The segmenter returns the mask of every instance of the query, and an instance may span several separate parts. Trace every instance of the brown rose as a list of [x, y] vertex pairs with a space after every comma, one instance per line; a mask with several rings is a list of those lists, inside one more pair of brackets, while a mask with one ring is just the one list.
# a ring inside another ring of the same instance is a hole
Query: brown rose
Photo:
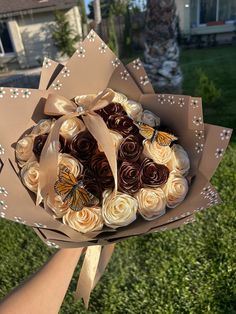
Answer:
[[121, 142], [118, 154], [118, 157], [122, 160], [126, 160], [132, 162], [136, 162], [139, 158], [142, 152], [143, 148], [143, 147], [139, 139], [133, 135], [131, 135], [127, 137]]
[[92, 172], [97, 179], [101, 186], [103, 190], [113, 188], [114, 186], [114, 181], [110, 166], [109, 165], [108, 161], [104, 153], [98, 153], [92, 157], [90, 167]]
[[97, 145], [96, 141], [89, 132], [85, 131], [74, 136], [70, 145], [71, 153], [73, 156], [83, 163], [84, 162], [88, 162], [95, 153], [96, 149], [97, 149]]
[[145, 157], [141, 165], [140, 176], [142, 184], [142, 188], [144, 186], [157, 187], [166, 183], [168, 179], [169, 173], [169, 171], [167, 167], [163, 165], [155, 163], [150, 159]]
[[110, 116], [114, 115], [115, 114], [126, 115], [126, 113], [123, 108], [119, 103], [111, 103], [105, 107], [101, 109], [96, 111], [104, 120], [106, 122]]
[[114, 114], [108, 118], [107, 123], [108, 128], [112, 129], [112, 130], [116, 131], [125, 137], [132, 134], [132, 135], [136, 135], [139, 134], [139, 130], [135, 124], [134, 125], [133, 120], [126, 115], [116, 114]]
[[125, 193], [129, 194], [133, 194], [137, 192], [140, 188], [141, 184], [139, 173], [140, 171], [140, 167], [138, 163], [131, 163], [127, 161], [123, 161], [119, 169], [118, 176], [119, 190]]
[[103, 193], [99, 180], [96, 178], [95, 178], [91, 171], [88, 169], [87, 168], [84, 174], [83, 181], [85, 189], [87, 190], [95, 196], [101, 201], [102, 197], [102, 191]]
[[[33, 147], [33, 151], [36, 157], [39, 159], [40, 156], [43, 148], [47, 139], [48, 135], [49, 134], [42, 134], [35, 137]], [[61, 152], [62, 152], [65, 146], [65, 139], [61, 136], [59, 136], [59, 146], [58, 151]]]

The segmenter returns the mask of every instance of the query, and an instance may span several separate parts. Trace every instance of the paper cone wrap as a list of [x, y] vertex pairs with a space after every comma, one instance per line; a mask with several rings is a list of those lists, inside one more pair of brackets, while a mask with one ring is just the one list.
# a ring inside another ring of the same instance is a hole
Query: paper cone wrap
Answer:
[[[0, 96], [0, 155], [2, 166], [0, 177], [0, 217], [32, 226], [39, 237], [48, 245], [56, 248], [87, 247], [97, 245], [107, 247], [108, 253], [104, 254], [103, 261], [99, 267], [99, 257], [102, 253], [96, 249], [96, 268], [103, 272], [114, 248], [112, 244], [128, 238], [132, 236], [172, 229], [194, 221], [194, 216], [196, 212], [220, 203], [221, 201], [217, 192], [211, 184], [210, 180], [218, 166], [228, 145], [232, 130], [224, 127], [204, 124], [201, 98], [182, 95], [156, 94], [139, 59], [133, 61], [125, 66], [98, 36], [95, 32], [91, 31], [65, 66], [47, 58], [44, 62], [41, 75], [39, 89], [2, 88]], [[131, 224], [116, 230], [107, 228], [97, 232], [82, 234], [57, 220], [41, 206], [35, 206], [35, 196], [23, 185], [19, 176], [19, 170], [15, 157], [15, 149], [16, 143], [22, 135], [42, 118], [49, 118], [43, 114], [44, 105], [49, 93], [56, 93], [70, 100], [78, 95], [95, 94], [108, 88], [126, 95], [130, 99], [140, 102], [144, 109], [148, 109], [160, 117], [162, 123], [171, 128], [178, 137], [180, 145], [184, 147], [189, 157], [191, 166], [189, 174], [191, 182], [187, 196], [183, 202], [175, 208], [168, 209], [164, 215], [152, 221], [147, 221], [139, 217]], [[86, 286], [88, 290], [82, 297], [88, 301], [91, 291], [100, 277], [98, 270]]]

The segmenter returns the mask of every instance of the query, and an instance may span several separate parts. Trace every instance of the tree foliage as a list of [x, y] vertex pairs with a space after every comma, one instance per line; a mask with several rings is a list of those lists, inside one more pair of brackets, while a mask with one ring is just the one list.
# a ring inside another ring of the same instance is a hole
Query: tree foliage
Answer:
[[125, 18], [124, 38], [123, 47], [123, 55], [125, 56], [129, 55], [132, 51], [132, 27], [131, 22], [130, 9], [128, 5], [127, 5], [126, 9]]
[[116, 31], [115, 27], [114, 16], [112, 13], [112, 11], [110, 11], [108, 18], [108, 45], [113, 52], [118, 56], [119, 54], [119, 47], [117, 39]]
[[76, 43], [77, 43], [79, 39], [79, 35], [75, 34], [75, 33], [71, 27], [69, 22], [66, 17], [64, 13], [58, 11], [54, 13], [55, 19], [55, 25], [52, 26], [52, 37], [55, 45], [58, 49], [60, 52], [62, 56], [67, 56], [69, 57], [74, 53], [75, 49], [74, 47]]
[[78, 5], [81, 17], [81, 20], [82, 24], [86, 24], [87, 22], [87, 18], [85, 5], [85, 1], [83, 0], [78, 0]]
[[[132, 1], [130, 0], [100, 0], [101, 10], [101, 14], [103, 19], [105, 19], [109, 17], [110, 11], [116, 16], [120, 16], [125, 14], [127, 5], [131, 4]], [[89, 5], [89, 12], [90, 12], [88, 16], [89, 18], [94, 19], [94, 12], [93, 5], [93, 1], [91, 1], [91, 3]]]

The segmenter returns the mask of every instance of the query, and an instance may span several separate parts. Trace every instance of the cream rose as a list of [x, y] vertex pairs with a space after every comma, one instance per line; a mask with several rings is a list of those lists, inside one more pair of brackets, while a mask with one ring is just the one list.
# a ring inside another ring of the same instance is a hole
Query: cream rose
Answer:
[[41, 120], [40, 120], [36, 126], [32, 129], [31, 134], [35, 135], [35, 136], [44, 134], [49, 133], [55, 122], [55, 119], [43, 119]]
[[68, 225], [72, 228], [82, 233], [84, 233], [101, 230], [103, 227], [103, 221], [101, 213], [101, 208], [99, 207], [84, 207], [81, 211], [77, 211], [69, 210], [63, 217], [63, 223]]
[[164, 192], [166, 196], [167, 204], [168, 207], [173, 208], [179, 205], [185, 198], [188, 191], [188, 183], [186, 179], [183, 176], [174, 174], [175, 173], [170, 173], [168, 180], [166, 184], [163, 189]]
[[33, 152], [34, 136], [30, 135], [29, 135], [27, 136], [26, 136], [17, 142], [15, 151], [16, 153], [16, 157], [20, 166], [20, 167], [24, 166], [26, 162], [30, 160], [31, 161], [36, 160], [36, 158]]
[[109, 191], [104, 191], [103, 196], [102, 215], [105, 223], [108, 227], [115, 228], [124, 226], [128, 225], [133, 222], [136, 218], [136, 214], [138, 209], [138, 201], [130, 195], [119, 192], [114, 193]]
[[81, 173], [82, 175], [83, 169], [83, 165], [75, 158], [68, 154], [59, 154], [58, 160], [59, 166], [63, 166], [69, 169], [72, 174], [77, 178]]
[[65, 139], [69, 141], [78, 133], [85, 130], [85, 126], [83, 122], [79, 119], [76, 116], [75, 118], [71, 118], [65, 121], [64, 122], [62, 125], [60, 129], [60, 133]]
[[144, 219], [148, 220], [152, 220], [160, 216], [165, 213], [166, 203], [166, 199], [165, 194], [161, 188], [141, 188], [135, 195], [135, 197], [138, 201], [139, 207], [138, 212], [142, 215]]
[[171, 158], [167, 164], [167, 168], [168, 167], [170, 171], [177, 174], [186, 175], [190, 167], [190, 163], [187, 152], [183, 149], [183, 147], [177, 144], [174, 144], [171, 149], [172, 151]]
[[139, 118], [142, 122], [152, 127], [155, 127], [160, 125], [160, 118], [156, 115], [150, 111], [148, 110], [144, 110]]
[[55, 194], [53, 198], [47, 198], [46, 203], [49, 207], [55, 214], [56, 219], [57, 218], [60, 218], [64, 216], [67, 212], [69, 209], [69, 208], [68, 204], [63, 202], [62, 197], [56, 194]]
[[[122, 135], [117, 132], [113, 131], [114, 130], [109, 130], [109, 132], [112, 138], [117, 154], [119, 149], [120, 144], [123, 139]], [[103, 150], [101, 146], [99, 145], [98, 144], [98, 148], [100, 152], [103, 152]]]
[[32, 161], [34, 162], [28, 162], [21, 170], [21, 177], [24, 184], [28, 189], [35, 193], [37, 193], [38, 188], [39, 176], [39, 163], [36, 161]]
[[152, 143], [151, 141], [147, 140], [145, 141], [144, 142], [144, 148], [143, 153], [145, 156], [150, 158], [155, 162], [159, 164], [163, 164], [166, 165], [171, 158], [171, 156], [172, 152], [170, 147], [168, 146], [161, 146], [155, 141]]
[[121, 104], [122, 105], [127, 102], [128, 99], [127, 98], [124, 94], [116, 92], [115, 91], [115, 95], [112, 101], [112, 102]]
[[137, 102], [132, 100], [128, 100], [128, 101], [122, 104], [122, 105], [128, 116], [132, 118], [132, 119], [139, 120], [142, 115], [143, 109], [141, 104]]

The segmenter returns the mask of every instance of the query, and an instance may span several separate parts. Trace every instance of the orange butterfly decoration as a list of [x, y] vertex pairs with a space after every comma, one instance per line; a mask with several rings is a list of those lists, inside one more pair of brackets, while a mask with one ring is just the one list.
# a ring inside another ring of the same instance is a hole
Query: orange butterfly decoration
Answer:
[[80, 211], [83, 207], [96, 205], [100, 202], [99, 201], [93, 194], [89, 192], [84, 188], [83, 181], [81, 180], [78, 181], [72, 173], [70, 173], [69, 169], [65, 167], [63, 167], [60, 172], [59, 174], [59, 178], [56, 182], [54, 186], [56, 193], [62, 197], [63, 202], [67, 202], [68, 203], [70, 208], [75, 211]]
[[157, 127], [154, 127], [154, 128], [142, 122], [138, 121], [135, 124], [137, 125], [139, 129], [139, 133], [145, 138], [150, 140], [153, 144], [154, 141], [157, 141], [158, 144], [162, 146], [168, 146], [172, 143], [171, 142], [176, 140], [179, 139], [175, 136], [166, 132], [160, 131], [157, 130]]

